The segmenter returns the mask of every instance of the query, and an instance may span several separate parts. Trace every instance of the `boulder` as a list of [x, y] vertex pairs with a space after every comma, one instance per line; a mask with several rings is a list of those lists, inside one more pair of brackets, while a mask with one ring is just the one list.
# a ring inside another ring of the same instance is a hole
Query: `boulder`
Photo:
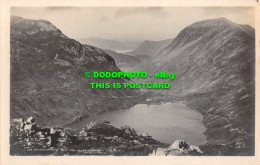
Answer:
[[21, 123], [20, 124], [20, 131], [23, 131], [24, 129], [25, 123], [23, 122]]
[[201, 154], [203, 153], [199, 147], [198, 146], [190, 145], [190, 150], [193, 151], [197, 152]]
[[79, 135], [84, 137], [89, 135], [87, 133], [84, 129], [83, 129], [79, 132]]
[[149, 155], [152, 156], [167, 156], [168, 152], [164, 149], [163, 148], [159, 148], [155, 150], [154, 149], [152, 154]]
[[64, 137], [66, 135], [65, 131], [61, 131], [60, 134], [61, 137]]
[[35, 121], [33, 117], [29, 117], [24, 123], [24, 127], [22, 124], [21, 126], [23, 126], [23, 129], [27, 131], [31, 131], [36, 129], [36, 125]]
[[151, 136], [146, 132], [145, 132], [140, 136], [151, 138]]
[[25, 123], [24, 125], [24, 119], [22, 118], [18, 118], [20, 119], [12, 119], [12, 125], [15, 126], [18, 130], [22, 131], [24, 127]]
[[12, 119], [12, 122], [19, 123], [23, 123], [24, 121], [24, 119], [22, 118], [18, 118], [20, 119]]
[[123, 126], [122, 125], [121, 130], [124, 130], [125, 133], [130, 135], [133, 136], [137, 136], [137, 135], [136, 131], [132, 128], [128, 126]]
[[50, 128], [50, 134], [55, 134], [56, 132], [57, 131], [53, 128]]
[[31, 131], [36, 129], [36, 124], [27, 124], [24, 126], [24, 130], [26, 130]]
[[174, 143], [168, 148], [171, 149], [175, 149], [182, 150], [189, 149], [189, 144], [185, 142], [187, 141], [182, 140], [178, 140], [174, 141]]
[[132, 141], [136, 144], [141, 145], [142, 143], [140, 141], [136, 140]]
[[51, 146], [52, 142], [52, 140], [51, 136], [49, 136], [47, 137], [48, 141], [46, 144], [48, 145], [46, 146]]
[[32, 116], [30, 117], [26, 120], [26, 124], [31, 124], [35, 123], [35, 121], [33, 117]]
[[153, 151], [150, 155], [153, 156], [173, 156], [190, 155], [201, 155], [203, 153], [198, 146], [190, 145], [186, 141], [182, 140], [176, 140], [170, 147], [166, 149], [162, 148], [159, 148]]

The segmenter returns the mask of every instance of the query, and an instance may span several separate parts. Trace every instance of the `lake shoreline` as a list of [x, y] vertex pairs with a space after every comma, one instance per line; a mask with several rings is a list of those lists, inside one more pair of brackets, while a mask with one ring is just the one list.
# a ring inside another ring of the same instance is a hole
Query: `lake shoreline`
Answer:
[[[96, 121], [108, 121], [117, 127], [125, 125], [131, 126], [140, 132], [148, 132], [151, 136], [160, 141], [166, 143], [170, 144], [176, 140], [185, 140], [192, 144], [199, 145], [207, 143], [206, 138], [202, 138], [200, 134], [204, 135], [206, 128], [202, 123], [202, 115], [196, 111], [186, 106], [183, 101], [175, 103], [169, 102], [157, 104], [137, 104], [130, 108], [108, 112], [101, 113], [83, 120], [72, 125], [68, 126], [68, 128], [78, 129], [91, 122]], [[199, 141], [193, 139], [201, 139], [199, 138], [206, 139]], [[193, 138], [189, 138], [191, 133]], [[167, 137], [169, 137], [167, 141]]]

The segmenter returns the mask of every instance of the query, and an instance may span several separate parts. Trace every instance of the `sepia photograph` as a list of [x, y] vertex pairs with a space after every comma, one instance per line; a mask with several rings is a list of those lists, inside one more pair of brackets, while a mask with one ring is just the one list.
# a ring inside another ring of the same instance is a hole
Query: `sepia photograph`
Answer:
[[[10, 33], [11, 75], [10, 106], [11, 125], [10, 132], [10, 155], [111, 155], [172, 155], [176, 156], [181, 155], [254, 155], [254, 93], [255, 49], [254, 10], [250, 8], [166, 8], [152, 7], [144, 8], [140, 7], [122, 8], [68, 8], [58, 7], [34, 8], [13, 7], [11, 11]], [[120, 78], [113, 79], [91, 78], [87, 79], [83, 76], [86, 71], [113, 72], [145, 72], [149, 74], [164, 72], [176, 74], [175, 80], [159, 78], [134, 79]], [[109, 82], [130, 82], [168, 82], [172, 85], [170, 89], [129, 88], [113, 89], [91, 88], [90, 82], [104, 83]]]
[[[51, 6], [14, 6], [10, 5], [5, 28], [9, 37], [4, 40], [9, 46], [5, 48], [6, 58], [1, 58], [2, 62], [9, 63], [6, 69], [9, 77], [2, 76], [1, 91], [1, 116], [5, 114], [5, 120], [1, 122], [1, 129], [6, 129], [5, 134], [1, 133], [1, 145], [5, 139], [5, 154], [11, 159], [19, 160], [25, 158], [37, 160], [44, 160], [49, 157], [53, 160], [62, 156], [69, 159], [81, 158], [102, 160], [104, 155], [108, 159], [129, 158], [133, 159], [156, 157], [160, 163], [162, 157], [187, 159], [196, 157], [213, 159], [218, 158], [255, 158], [259, 154], [257, 125], [256, 94], [257, 55], [257, 31], [258, 23], [256, 14], [258, 9], [252, 6], [116, 6]], [[1, 65], [1, 74], [5, 71]], [[0, 151], [3, 152], [3, 144]]]

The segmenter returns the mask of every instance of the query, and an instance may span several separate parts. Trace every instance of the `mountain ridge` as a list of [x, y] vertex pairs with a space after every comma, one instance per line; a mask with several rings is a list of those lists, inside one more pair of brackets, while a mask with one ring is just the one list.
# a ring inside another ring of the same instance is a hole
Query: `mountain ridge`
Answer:
[[[125, 82], [129, 80], [125, 79], [108, 79], [104, 80], [91, 78], [87, 79], [83, 76], [85, 72], [103, 71], [116, 72], [121, 71], [117, 67], [113, 58], [100, 49], [90, 46], [81, 44], [75, 40], [68, 38], [56, 27], [47, 21], [26, 19], [19, 17], [11, 17], [11, 88], [10, 90], [11, 94], [10, 103], [11, 108], [10, 112], [11, 118], [33, 116], [38, 120], [40, 125], [47, 126], [56, 125], [63, 126], [76, 120], [80, 120], [94, 114], [126, 107], [131, 106], [136, 101], [120, 104], [118, 107], [115, 97], [120, 97], [121, 102], [124, 99], [131, 100], [128, 96], [136, 95], [135, 91], [113, 89], [107, 90], [91, 88], [89, 82], [93, 82], [102, 83], [107, 82], [111, 83], [116, 82]], [[108, 97], [100, 97], [101, 95]]]
[[126, 54], [135, 56], [136, 55], [147, 55], [151, 57], [159, 52], [164, 48], [170, 44], [172, 40], [173, 39], [165, 39], [167, 40], [162, 40], [156, 41], [146, 40], [139, 45], [135, 50], [128, 52], [126, 52]]
[[[179, 33], [174, 39], [175, 40], [182, 38], [184, 38], [187, 33], [189, 34], [188, 32], [186, 31], [191, 31], [191, 29], [195, 30], [194, 33], [197, 32], [199, 33], [197, 34], [191, 34], [189, 35], [194, 35], [190, 38], [189, 42], [194, 40], [194, 39], [200, 35], [204, 34], [205, 31], [202, 30], [210, 30], [210, 28], [214, 27], [214, 28], [218, 27], [222, 29], [222, 30], [226, 28], [231, 28], [235, 30], [241, 30], [249, 34], [251, 35], [249, 36], [254, 36], [254, 30], [251, 26], [247, 25], [243, 25], [237, 24], [223, 17], [220, 18], [212, 19], [200, 21], [194, 23], [186, 27], [182, 30]], [[177, 41], [172, 41], [171, 45], [172, 44]], [[163, 52], [159, 52], [158, 54], [161, 53]], [[168, 48], [170, 46], [169, 44]], [[173, 44], [172, 47], [174, 47]], [[220, 29], [219, 31], [221, 31]]]
[[226, 19], [221, 18], [201, 21], [190, 25], [183, 29], [173, 40], [171, 44], [149, 60], [142, 64], [136, 69], [148, 72], [148, 74], [154, 74], [162, 71], [168, 73], [176, 73], [174, 81], [159, 79], [146, 79], [146, 81], [165, 82], [169, 82], [171, 85], [170, 91], [164, 92], [175, 96], [182, 97], [186, 104], [199, 111], [204, 115], [204, 123], [207, 128], [206, 134], [211, 145], [218, 145], [225, 144], [234, 146], [239, 143], [245, 144], [248, 153], [253, 154], [254, 138], [254, 106], [255, 90], [254, 86], [255, 62], [255, 40], [253, 31], [249, 26], [236, 24]]
[[83, 44], [91, 45], [97, 47], [101, 49], [116, 51], [123, 50], [129, 50], [134, 49], [143, 41], [139, 40], [125, 40], [107, 39], [99, 37], [91, 37], [87, 38], [82, 38], [77, 40]]

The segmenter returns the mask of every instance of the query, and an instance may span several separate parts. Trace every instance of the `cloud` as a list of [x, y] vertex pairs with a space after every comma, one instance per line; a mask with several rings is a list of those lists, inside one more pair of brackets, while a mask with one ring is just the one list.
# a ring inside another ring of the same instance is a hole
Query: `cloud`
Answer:
[[103, 17], [99, 18], [97, 22], [100, 23], [106, 22], [110, 20], [110, 18], [106, 16], [101, 16]]
[[66, 11], [70, 11], [68, 10], [72, 11], [75, 10], [73, 11], [77, 11], [81, 9], [80, 7], [45, 7], [45, 9], [44, 7], [45, 11], [49, 12], [53, 12]]
[[132, 8], [119, 8], [116, 12], [114, 16], [116, 18], [120, 18], [129, 16], [134, 15], [149, 15], [155, 17], [165, 18], [170, 16], [170, 15], [166, 10], [165, 12], [164, 8], [158, 7], [140, 7], [134, 8], [130, 7]]
[[50, 7], [11, 7], [11, 14], [31, 19], [42, 19], [47, 20], [52, 23], [62, 31], [66, 35], [72, 38], [80, 38], [94, 36], [115, 39], [139, 39], [144, 40], [148, 39], [153, 40], [157, 40], [175, 37], [182, 29], [191, 24], [198, 21], [220, 17], [224, 17], [236, 23], [250, 25], [254, 28], [254, 8], [246, 7], [161, 7], [124, 7], [126, 8], [118, 7]]

